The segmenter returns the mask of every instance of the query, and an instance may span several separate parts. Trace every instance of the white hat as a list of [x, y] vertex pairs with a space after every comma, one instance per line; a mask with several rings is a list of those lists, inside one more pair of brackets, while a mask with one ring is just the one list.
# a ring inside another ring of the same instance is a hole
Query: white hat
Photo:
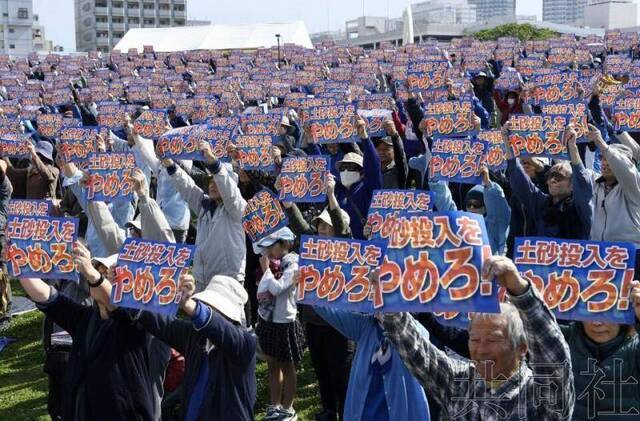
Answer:
[[235, 279], [228, 276], [220, 275], [215, 275], [203, 291], [192, 296], [193, 299], [204, 303], [215, 309], [229, 319], [236, 322], [241, 323], [244, 311], [244, 306], [248, 299], [247, 293], [242, 285]]
[[287, 227], [283, 227], [277, 231], [253, 243], [253, 249], [255, 254], [262, 254], [263, 251], [277, 242], [277, 241], [282, 240], [295, 241], [295, 234]]
[[349, 152], [344, 155], [342, 160], [337, 162], [336, 164], [336, 168], [340, 170], [340, 166], [344, 163], [354, 163], [358, 165], [362, 168], [363, 168], [363, 158], [360, 154], [353, 152]]
[[138, 231], [142, 231], [140, 218], [139, 217], [126, 223], [125, 226], [127, 228], [134, 228], [138, 230]]
[[108, 268], [112, 267], [113, 266], [117, 263], [118, 255], [119, 254], [115, 254], [105, 257], [93, 257], [92, 259], [92, 263], [96, 263], [96, 262], [101, 264]]
[[[328, 208], [325, 208], [321, 213], [312, 220], [312, 224], [316, 223], [319, 219], [320, 220], [333, 227], [333, 223], [332, 223], [330, 214]], [[340, 208], [340, 212], [343, 220], [345, 221], [346, 225], [350, 225], [350, 218], [347, 212]]]
[[288, 117], [285, 115], [284, 114], [281, 118], [281, 120], [280, 124], [282, 125], [291, 127], [290, 121]]

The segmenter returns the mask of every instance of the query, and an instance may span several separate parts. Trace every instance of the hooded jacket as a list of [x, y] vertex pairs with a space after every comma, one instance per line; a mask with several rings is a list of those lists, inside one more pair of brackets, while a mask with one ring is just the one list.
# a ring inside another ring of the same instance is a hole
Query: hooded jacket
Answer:
[[242, 224], [242, 219], [246, 204], [238, 186], [237, 177], [229, 166], [217, 162], [209, 167], [221, 196], [221, 202], [217, 202], [209, 198], [195, 183], [192, 178], [174, 164], [166, 169], [175, 187], [194, 213], [198, 215], [196, 241], [197, 248], [193, 261], [193, 274], [196, 281], [196, 291], [202, 291], [214, 275], [226, 275], [234, 278], [244, 283], [246, 257], [245, 234]]
[[616, 148], [609, 146], [603, 154], [616, 178], [617, 182], [607, 194], [603, 176], [595, 180], [593, 211], [593, 221], [590, 233], [590, 239], [600, 241], [619, 241], [635, 243], [636, 247], [640, 247], [640, 173], [634, 166], [632, 161]]

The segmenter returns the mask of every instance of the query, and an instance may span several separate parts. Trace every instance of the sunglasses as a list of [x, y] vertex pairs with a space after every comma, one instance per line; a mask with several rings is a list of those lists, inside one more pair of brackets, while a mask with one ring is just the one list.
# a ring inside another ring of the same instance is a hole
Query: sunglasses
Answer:
[[564, 174], [557, 172], [553, 171], [555, 172], [551, 172], [547, 173], [546, 178], [547, 181], [553, 180], [557, 182], [560, 182], [565, 180], [569, 178], [569, 177], [564, 175]]

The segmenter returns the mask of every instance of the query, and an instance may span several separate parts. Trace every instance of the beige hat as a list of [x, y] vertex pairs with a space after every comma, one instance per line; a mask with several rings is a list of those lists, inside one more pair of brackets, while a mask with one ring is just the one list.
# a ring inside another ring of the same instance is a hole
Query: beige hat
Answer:
[[362, 168], [363, 168], [363, 157], [359, 154], [354, 152], [350, 152], [346, 154], [345, 154], [342, 160], [337, 162], [336, 164], [336, 168], [339, 169], [342, 164], [349, 163], [354, 163], [358, 165]]
[[103, 265], [108, 268], [112, 267], [113, 266], [117, 263], [118, 255], [119, 254], [114, 254], [106, 257], [95, 257], [91, 259], [93, 264], [98, 263], [99, 263]]
[[[313, 224], [317, 223], [318, 219], [333, 227], [333, 223], [332, 223], [328, 208], [325, 208], [319, 215], [314, 218], [313, 217], [312, 224]], [[347, 225], [351, 224], [350, 223], [350, 218], [347, 212], [346, 213], [343, 209], [339, 209], [342, 217], [346, 224]]]
[[215, 309], [229, 319], [236, 322], [241, 323], [244, 311], [244, 306], [248, 299], [247, 293], [242, 285], [235, 279], [228, 276], [220, 275], [216, 275], [210, 281], [205, 290], [192, 296], [193, 299], [204, 303]]

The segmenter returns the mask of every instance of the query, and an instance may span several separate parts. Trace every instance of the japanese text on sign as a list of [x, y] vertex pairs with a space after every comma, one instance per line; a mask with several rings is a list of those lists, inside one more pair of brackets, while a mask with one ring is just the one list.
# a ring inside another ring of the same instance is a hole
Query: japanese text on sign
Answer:
[[284, 159], [279, 176], [280, 185], [279, 192], [279, 200], [291, 202], [324, 202], [326, 199], [326, 175], [329, 170], [328, 157], [309, 156], [311, 157], [294, 157]]
[[91, 176], [87, 186], [87, 199], [108, 202], [118, 199], [130, 199], [132, 196], [133, 183], [131, 181], [131, 176], [136, 166], [134, 155], [130, 153], [96, 153], [89, 156], [87, 162], [87, 170]]
[[288, 224], [288, 220], [279, 202], [269, 190], [261, 190], [248, 200], [243, 217], [243, 226], [244, 230], [249, 236], [252, 242], [255, 242], [282, 228]]

